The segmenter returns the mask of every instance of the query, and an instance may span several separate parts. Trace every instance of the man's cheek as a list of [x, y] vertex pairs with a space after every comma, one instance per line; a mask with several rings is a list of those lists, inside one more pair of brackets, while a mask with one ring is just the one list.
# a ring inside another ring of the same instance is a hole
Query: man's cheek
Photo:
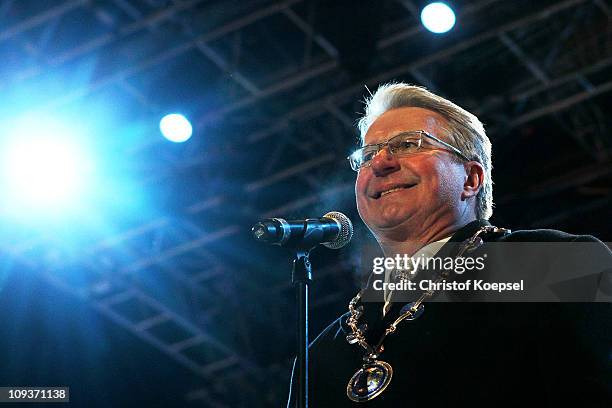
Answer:
[[363, 204], [365, 204], [367, 200], [367, 196], [366, 189], [362, 186], [357, 184], [355, 189], [355, 193], [356, 199], [358, 203], [360, 202]]
[[363, 217], [365, 214], [366, 209], [366, 205], [362, 200], [360, 197], [357, 197], [356, 203], [357, 205], [357, 209], [359, 214], [363, 219]]
[[355, 182], [355, 193], [359, 195], [364, 193], [366, 189], [366, 185], [365, 180], [362, 179], [361, 176], [358, 176]]

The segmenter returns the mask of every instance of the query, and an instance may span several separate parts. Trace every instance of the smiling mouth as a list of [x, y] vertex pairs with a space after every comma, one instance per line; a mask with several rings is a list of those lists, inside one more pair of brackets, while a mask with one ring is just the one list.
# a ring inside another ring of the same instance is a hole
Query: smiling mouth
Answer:
[[386, 190], [376, 193], [373, 197], [373, 198], [378, 199], [392, 193], [403, 190], [408, 189], [409, 189], [415, 186], [417, 184], [405, 184], [407, 185], [402, 185]]

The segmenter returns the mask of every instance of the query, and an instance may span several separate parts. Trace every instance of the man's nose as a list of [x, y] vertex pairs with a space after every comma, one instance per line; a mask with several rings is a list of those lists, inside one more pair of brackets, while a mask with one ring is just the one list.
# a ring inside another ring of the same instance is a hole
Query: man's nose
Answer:
[[375, 176], [381, 177], [394, 172], [400, 169], [400, 164], [396, 157], [390, 153], [388, 146], [386, 146], [376, 154], [372, 160], [371, 165], [372, 170]]

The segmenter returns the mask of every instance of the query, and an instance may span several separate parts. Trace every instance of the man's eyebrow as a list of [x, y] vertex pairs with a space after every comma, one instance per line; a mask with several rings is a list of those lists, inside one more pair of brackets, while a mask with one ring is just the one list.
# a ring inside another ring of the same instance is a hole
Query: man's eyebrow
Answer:
[[413, 131], [405, 130], [397, 130], [399, 131], [394, 131], [389, 133], [387, 136], [387, 140], [393, 137], [403, 134], [408, 133]]
[[367, 143], [362, 146], [374, 145], [382, 143], [396, 136], [407, 133], [416, 132], [421, 131], [419, 130], [395, 130], [397, 131], [392, 131], [386, 134], [384, 138], [381, 138], [379, 142], [373, 143]]
[[375, 143], [366, 143], [361, 147], [366, 146], [379, 144], [385, 142], [390, 139], [394, 137], [399, 135], [403, 135], [404, 133], [408, 133], [423, 132], [423, 130], [419, 129], [416, 129], [412, 130], [395, 130], [388, 133], [387, 134], [384, 139], [380, 139], [380, 141]]

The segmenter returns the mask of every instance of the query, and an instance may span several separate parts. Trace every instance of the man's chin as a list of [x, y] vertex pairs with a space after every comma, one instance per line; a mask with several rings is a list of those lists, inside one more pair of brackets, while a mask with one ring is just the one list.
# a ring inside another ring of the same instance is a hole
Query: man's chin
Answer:
[[367, 212], [360, 212], [360, 216], [372, 232], [376, 235], [379, 233], [392, 232], [396, 230], [409, 227], [414, 217], [414, 211], [407, 211], [407, 209], [399, 206], [387, 206], [374, 209], [370, 207]]
[[399, 229], [404, 229], [408, 227], [410, 223], [410, 216], [406, 215], [403, 216], [385, 217], [377, 220], [373, 223], [371, 223], [370, 228], [372, 231], [387, 232], [395, 231]]

